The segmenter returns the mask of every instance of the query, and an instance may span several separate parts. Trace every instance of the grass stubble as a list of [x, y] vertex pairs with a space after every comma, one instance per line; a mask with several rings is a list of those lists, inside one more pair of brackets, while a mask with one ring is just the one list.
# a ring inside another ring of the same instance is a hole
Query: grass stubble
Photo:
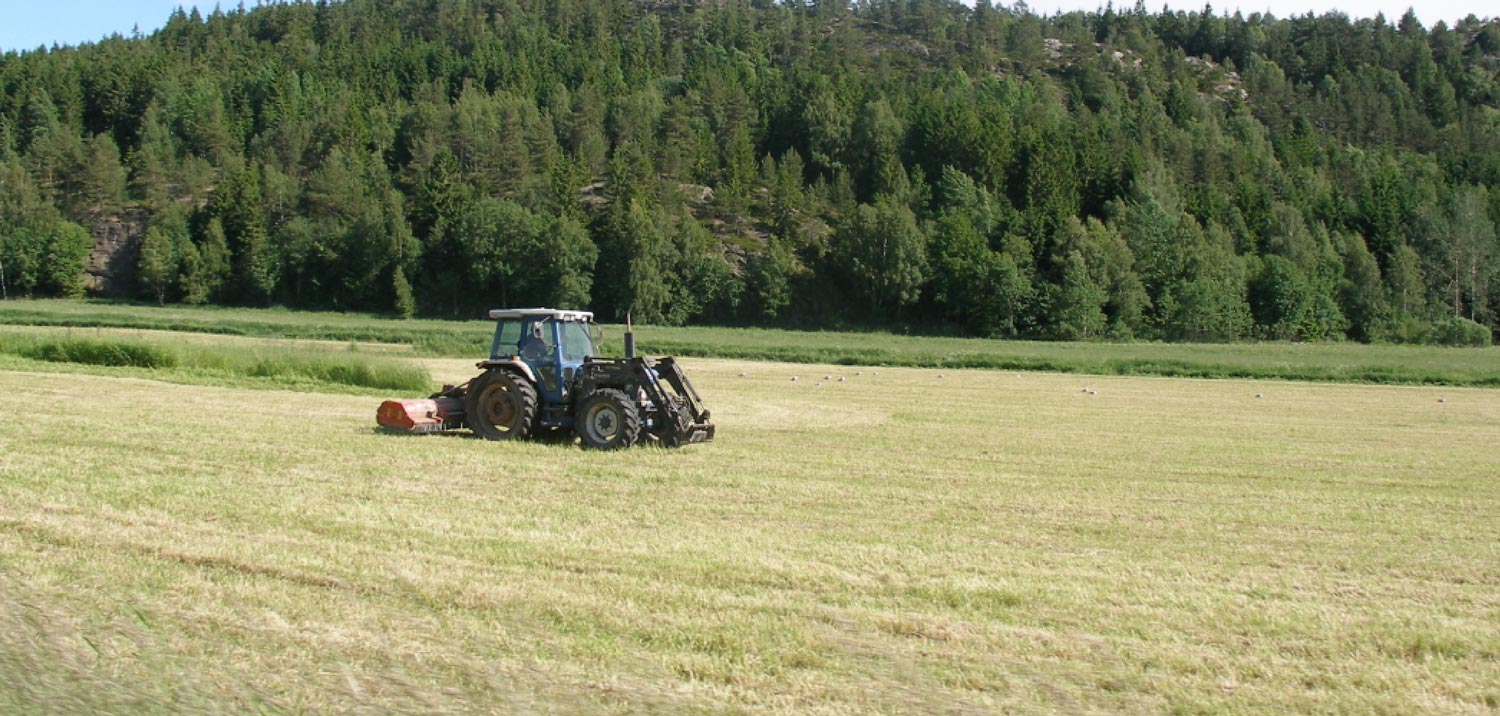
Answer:
[[[690, 359], [686, 367], [714, 409], [720, 440], [686, 449], [591, 453], [570, 446], [376, 434], [371, 397], [175, 385], [137, 378], [0, 371], [12, 418], [0, 422], [0, 713], [547, 713], [1494, 713], [1500, 706], [1500, 459], [1493, 447], [1500, 406], [1492, 390], [812, 366]], [[465, 380], [472, 361], [428, 360], [436, 380]]]

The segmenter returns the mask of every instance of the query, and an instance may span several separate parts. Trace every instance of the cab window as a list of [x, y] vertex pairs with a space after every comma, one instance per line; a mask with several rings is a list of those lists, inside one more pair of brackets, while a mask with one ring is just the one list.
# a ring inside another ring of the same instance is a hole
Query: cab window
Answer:
[[496, 356], [518, 355], [520, 351], [520, 340], [522, 336], [522, 328], [520, 320], [511, 319], [500, 321], [497, 341], [494, 351]]
[[569, 321], [562, 324], [562, 337], [563, 361], [571, 363], [580, 362], [594, 354], [594, 349], [587, 330], [587, 323]]
[[532, 363], [551, 360], [555, 352], [552, 323], [547, 318], [536, 318], [525, 321], [523, 335], [520, 341], [520, 353], [522, 360]]

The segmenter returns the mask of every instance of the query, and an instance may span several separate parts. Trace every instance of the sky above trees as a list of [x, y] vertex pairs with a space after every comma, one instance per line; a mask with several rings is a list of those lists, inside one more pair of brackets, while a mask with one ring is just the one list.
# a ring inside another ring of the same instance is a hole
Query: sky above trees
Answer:
[[[162, 26], [174, 8], [198, 6], [205, 14], [217, 5], [227, 8], [238, 6], [238, 2], [190, 2], [186, 0], [8, 0], [0, 14], [0, 51], [29, 50], [56, 44], [74, 45], [98, 40], [113, 34], [128, 36], [135, 30], [147, 35]], [[1442, 20], [1449, 24], [1470, 14], [1485, 17], [1494, 15], [1492, 3], [1487, 0], [1428, 0], [1418, 3], [1406, 0], [1221, 0], [1208, 3], [1219, 13], [1269, 12], [1281, 18], [1293, 17], [1310, 11], [1318, 14], [1336, 10], [1357, 18], [1383, 13], [1393, 23], [1410, 7], [1415, 7], [1419, 18], [1426, 27]], [[1035, 0], [1027, 4], [1035, 13], [1046, 15], [1061, 11], [1079, 10], [1092, 11], [1102, 6], [1106, 0]], [[1148, 0], [1145, 5], [1150, 12], [1160, 12], [1164, 5], [1176, 10], [1200, 11], [1204, 3], [1193, 0]], [[1120, 0], [1114, 4], [1123, 9], [1134, 5], [1133, 0]], [[244, 4], [251, 7], [258, 3], [252, 0]]]
[[[176, 7], [192, 7], [194, 3], [181, 0], [7, 0], [0, 12], [0, 51], [30, 50], [55, 44], [72, 45], [95, 41], [114, 34], [128, 36], [137, 28], [144, 34], [149, 34], [163, 25]], [[196, 3], [209, 12], [214, 6], [214, 2]], [[223, 7], [235, 7], [238, 2], [224, 2]]]
[[[1216, 2], [1188, 0], [1146, 0], [1147, 11], [1160, 12], [1164, 6], [1174, 10], [1197, 11], [1210, 4], [1217, 14], [1232, 14], [1237, 10], [1246, 16], [1256, 12], [1269, 13], [1283, 20], [1308, 13], [1321, 14], [1336, 11], [1342, 12], [1353, 18], [1371, 17], [1383, 13], [1387, 20], [1394, 23], [1410, 8], [1415, 10], [1422, 23], [1429, 27], [1441, 20], [1451, 26], [1458, 20], [1473, 14], [1481, 18], [1493, 16], [1495, 12], [1491, 3], [1480, 0], [1427, 0], [1420, 3], [1409, 0], [1220, 0]], [[1093, 11], [1103, 6], [1107, 0], [1036, 0], [1027, 4], [1034, 12], [1045, 15], [1076, 10]], [[1115, 0], [1116, 9], [1133, 7], [1134, 0]]]

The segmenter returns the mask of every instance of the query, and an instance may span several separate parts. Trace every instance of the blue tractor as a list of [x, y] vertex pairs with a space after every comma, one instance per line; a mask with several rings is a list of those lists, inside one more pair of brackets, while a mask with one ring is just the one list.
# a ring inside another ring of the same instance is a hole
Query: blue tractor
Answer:
[[596, 449], [621, 449], [647, 440], [674, 447], [713, 439], [715, 428], [699, 395], [672, 357], [654, 359], [635, 356], [634, 333], [627, 327], [623, 359], [597, 356], [600, 333], [590, 312], [532, 308], [491, 310], [489, 316], [497, 322], [489, 358], [476, 365], [484, 372], [462, 386], [449, 386], [425, 401], [386, 401], [376, 416], [384, 428], [410, 432], [431, 432], [466, 427], [482, 438], [493, 440], [519, 440], [544, 435], [575, 434], [583, 446]]

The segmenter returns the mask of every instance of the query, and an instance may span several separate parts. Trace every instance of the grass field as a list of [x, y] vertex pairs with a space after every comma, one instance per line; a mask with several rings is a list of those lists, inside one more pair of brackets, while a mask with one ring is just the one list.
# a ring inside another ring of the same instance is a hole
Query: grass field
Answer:
[[[642, 350], [656, 354], [809, 363], [1043, 371], [1103, 375], [1144, 375], [1500, 387], [1500, 348], [1451, 348], [1397, 345], [1257, 343], [1227, 344], [1071, 343], [904, 336], [885, 333], [816, 332], [753, 329], [649, 327], [638, 333]], [[149, 329], [342, 342], [358, 341], [408, 345], [424, 356], [473, 358], [487, 353], [494, 325], [487, 321], [394, 320], [366, 315], [181, 306], [161, 307], [75, 301], [0, 301], [0, 325]], [[609, 327], [606, 347], [618, 354], [621, 328]]]
[[[51, 374], [18, 363], [0, 368], [0, 389], [12, 409], [0, 426], [0, 713], [987, 714], [991, 713], [1206, 714], [1282, 713], [1491, 714], [1500, 708], [1500, 401], [1495, 390], [847, 367], [691, 359], [685, 365], [714, 410], [720, 439], [707, 445], [598, 454], [563, 445], [488, 443], [456, 436], [402, 437], [373, 431], [374, 397], [160, 383], [143, 373]], [[468, 378], [472, 360], [427, 358], [421, 362], [436, 381]]]

